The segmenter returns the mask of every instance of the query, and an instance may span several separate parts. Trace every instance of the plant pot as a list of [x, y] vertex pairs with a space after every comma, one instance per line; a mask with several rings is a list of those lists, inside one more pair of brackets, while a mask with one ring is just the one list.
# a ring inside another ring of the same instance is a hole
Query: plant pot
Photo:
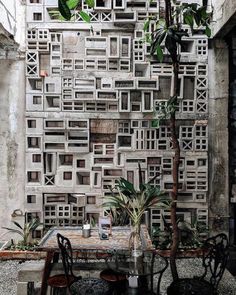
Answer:
[[46, 252], [36, 251], [31, 251], [9, 250], [2, 250], [4, 251], [0, 251], [0, 260], [36, 260], [45, 259], [46, 257]]
[[[201, 248], [197, 248], [195, 249], [179, 249], [176, 254], [176, 258], [180, 258], [184, 257], [189, 258], [195, 258], [202, 257], [205, 250]], [[170, 257], [170, 250], [168, 249], [165, 250], [157, 249], [158, 254], [159, 254], [165, 257]]]

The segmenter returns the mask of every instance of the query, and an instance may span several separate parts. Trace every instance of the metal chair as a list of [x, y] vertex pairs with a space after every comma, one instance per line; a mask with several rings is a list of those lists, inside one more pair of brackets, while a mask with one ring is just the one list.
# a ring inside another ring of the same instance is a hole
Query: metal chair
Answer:
[[[67, 290], [70, 292], [68, 293], [73, 295], [77, 294], [84, 295], [88, 294], [101, 295], [107, 295], [111, 293], [111, 289], [109, 283], [104, 280], [95, 278], [86, 278], [76, 277], [73, 272], [73, 254], [71, 244], [69, 239], [65, 237], [58, 233], [57, 236], [58, 245], [61, 252], [63, 266], [65, 274], [67, 281]], [[71, 281], [71, 277], [74, 279]]]
[[225, 270], [227, 262], [229, 255], [229, 244], [227, 236], [223, 233], [217, 235], [206, 240], [203, 247], [204, 251], [202, 264], [204, 268], [204, 272], [202, 276], [193, 278], [181, 278], [175, 281], [168, 287], [167, 292], [168, 295], [183, 295], [198, 294], [202, 295], [206, 294], [208, 295], [212, 294], [216, 295], [218, 286], [221, 279]]

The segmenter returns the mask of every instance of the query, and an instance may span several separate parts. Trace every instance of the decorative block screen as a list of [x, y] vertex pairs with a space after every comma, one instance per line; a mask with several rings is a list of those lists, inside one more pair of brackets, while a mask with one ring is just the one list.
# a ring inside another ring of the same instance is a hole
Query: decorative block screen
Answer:
[[[79, 225], [85, 219], [96, 218], [103, 213], [102, 202], [119, 177], [123, 177], [134, 183], [138, 189], [138, 163], [140, 163], [145, 181], [149, 181], [156, 175], [153, 185], [158, 185], [162, 190], [170, 191], [172, 187], [173, 150], [168, 126], [163, 124], [157, 129], [153, 114], [160, 112], [166, 105], [168, 99], [173, 93], [173, 69], [171, 64], [167, 63], [160, 64], [155, 56], [150, 56], [150, 47], [143, 42], [144, 36], [143, 26], [147, 17], [151, 18], [149, 31], [163, 10], [162, 1], [133, 1], [129, 0], [95, 1], [95, 9], [90, 9], [82, 2], [83, 9], [87, 10], [91, 18], [91, 24], [84, 23], [76, 11], [72, 21], [67, 22], [59, 21], [56, 15], [57, 1], [41, 0], [43, 1], [28, 1], [27, 14], [26, 93], [26, 209], [29, 214], [38, 213], [46, 226], [59, 225]], [[181, 150], [181, 160], [179, 180], [179, 211], [186, 219], [195, 217], [207, 224], [208, 162], [208, 69], [207, 61], [208, 41], [199, 31], [193, 31], [184, 41], [184, 45], [180, 48], [181, 56], [180, 74], [179, 78], [180, 88], [178, 99], [177, 125]], [[168, 219], [169, 213], [153, 208], [150, 215], [151, 224], [163, 227], [161, 213]], [[191, 1], [200, 4], [201, 1]]]

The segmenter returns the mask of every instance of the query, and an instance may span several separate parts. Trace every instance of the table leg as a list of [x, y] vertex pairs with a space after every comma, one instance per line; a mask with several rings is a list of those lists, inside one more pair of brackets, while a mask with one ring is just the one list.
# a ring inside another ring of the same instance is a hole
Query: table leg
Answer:
[[51, 263], [53, 259], [54, 255], [54, 251], [48, 251], [47, 254], [45, 261], [44, 269], [43, 273], [41, 289], [40, 295], [46, 295], [47, 289], [47, 281], [49, 277], [51, 270]]

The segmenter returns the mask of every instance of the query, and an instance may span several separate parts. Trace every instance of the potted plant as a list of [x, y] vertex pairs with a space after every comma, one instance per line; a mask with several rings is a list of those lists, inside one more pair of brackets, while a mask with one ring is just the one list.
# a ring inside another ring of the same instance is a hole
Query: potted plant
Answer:
[[[171, 206], [172, 242], [170, 254], [170, 264], [172, 275], [174, 280], [178, 278], [178, 276], [175, 259], [179, 243], [179, 234], [176, 211], [177, 204], [179, 177], [180, 151], [180, 147], [178, 139], [178, 133], [176, 125], [176, 118], [177, 102], [179, 90], [179, 70], [180, 60], [179, 47], [184, 45], [183, 44], [182, 38], [189, 35], [186, 31], [182, 29], [182, 24], [188, 25], [192, 31], [196, 27], [205, 28], [205, 33], [208, 37], [211, 35], [211, 31], [209, 27], [210, 15], [206, 11], [206, 7], [195, 4], [190, 4], [186, 3], [176, 6], [172, 6], [172, 3], [176, 5], [176, 1], [169, 0], [165, 0], [165, 12], [164, 19], [159, 19], [156, 23], [156, 28], [151, 34], [146, 33], [146, 39], [151, 45], [151, 54], [156, 53], [159, 61], [162, 62], [164, 58], [164, 53], [163, 49], [167, 50], [169, 55], [167, 58], [173, 67], [173, 95], [169, 99], [166, 106], [159, 115], [159, 120], [164, 119], [168, 121], [170, 130], [173, 151], [174, 151], [172, 175], [173, 181], [172, 189], [170, 194], [172, 199]], [[149, 27], [150, 19], [148, 19], [144, 25], [144, 29], [147, 33]]]
[[[169, 208], [169, 204], [165, 192], [160, 191], [159, 187], [154, 187], [150, 185], [150, 183], [143, 184], [141, 180], [140, 183], [139, 190], [135, 189], [133, 184], [121, 177], [117, 182], [116, 188], [117, 194], [113, 189], [111, 196], [106, 197], [106, 200], [103, 205], [104, 207], [113, 208], [120, 210], [125, 212], [129, 218], [132, 226], [132, 231], [130, 236], [129, 245], [131, 249], [137, 249], [141, 247], [140, 228], [141, 223], [144, 212], [154, 207], [165, 208]], [[141, 175], [141, 169], [139, 166], [139, 175]]]
[[[178, 257], [197, 257], [202, 254], [203, 250], [202, 248], [205, 239], [208, 233], [208, 228], [203, 224], [196, 219], [191, 222], [184, 221], [180, 219], [177, 220], [179, 235], [179, 242], [177, 254]], [[154, 244], [158, 250], [158, 252], [164, 256], [170, 256], [170, 250], [172, 242], [172, 228], [169, 223], [168, 224], [163, 216], [164, 230], [162, 230], [158, 227], [154, 227], [152, 230], [152, 239]]]
[[17, 228], [1, 227], [5, 229], [6, 229], [10, 232], [15, 233], [21, 236], [22, 238], [15, 246], [14, 243], [11, 247], [11, 250], [15, 249], [18, 250], [34, 250], [37, 245], [37, 241], [36, 241], [32, 239], [32, 235], [33, 231], [37, 229], [39, 225], [41, 225], [40, 221], [38, 218], [34, 218], [29, 222], [24, 224], [23, 228], [18, 222], [14, 221], [13, 222], [16, 227]]

